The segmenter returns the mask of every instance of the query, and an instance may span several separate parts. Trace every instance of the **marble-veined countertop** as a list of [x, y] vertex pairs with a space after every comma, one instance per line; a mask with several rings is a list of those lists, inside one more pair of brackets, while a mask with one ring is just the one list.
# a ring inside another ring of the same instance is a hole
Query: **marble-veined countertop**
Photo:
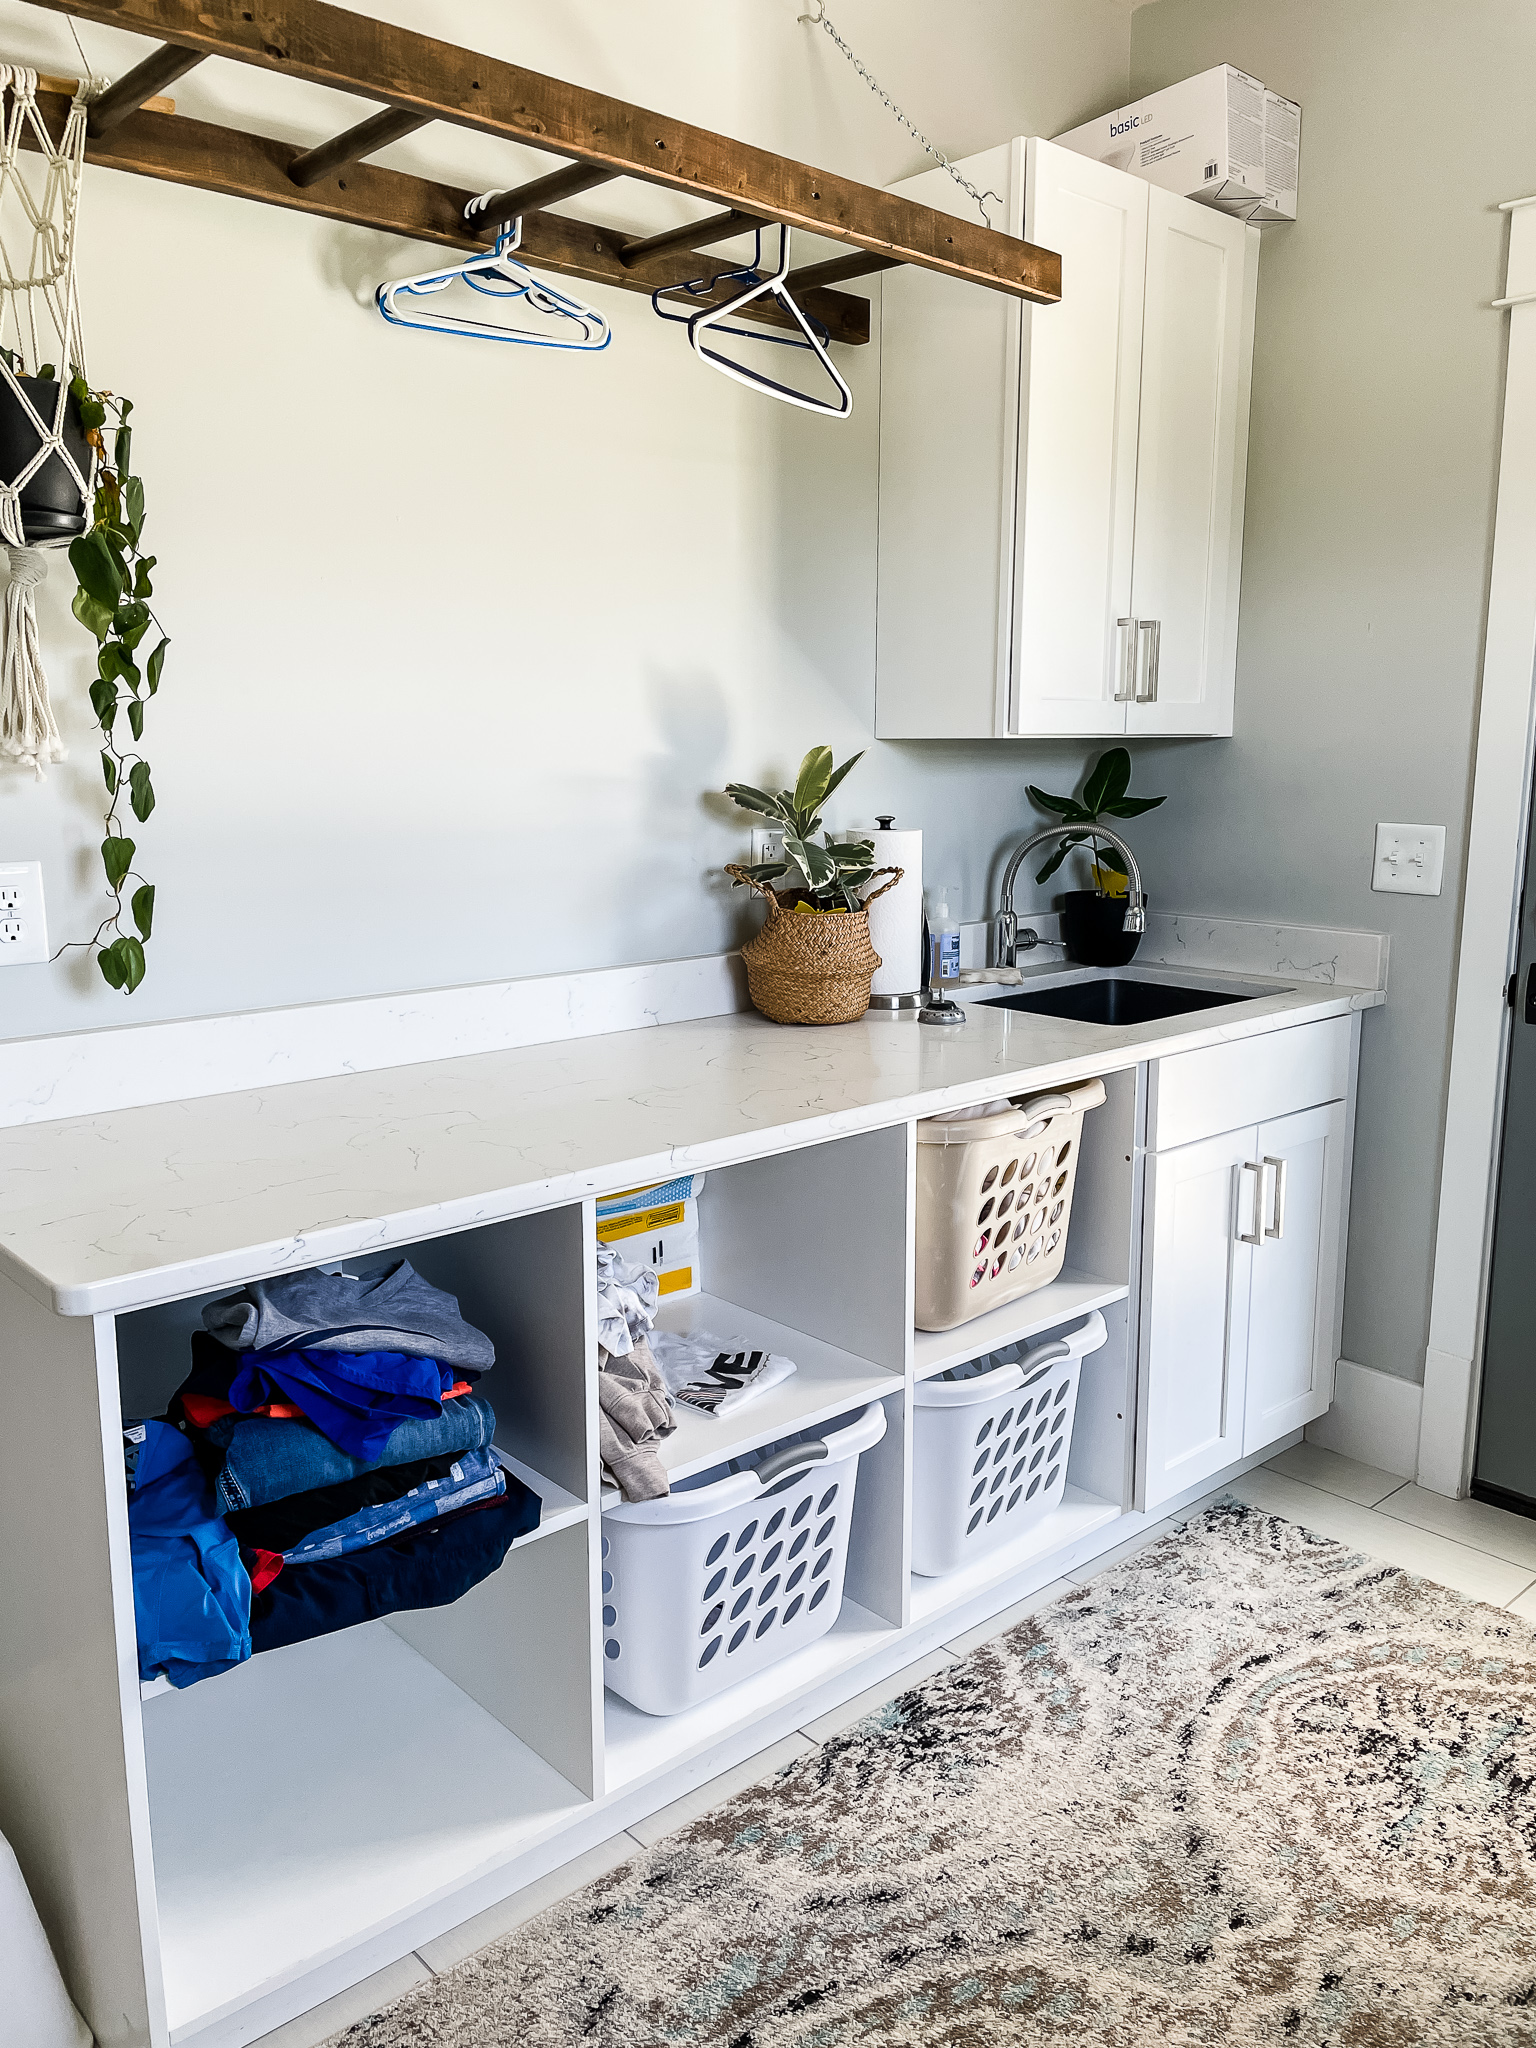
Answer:
[[[75, 1315], [126, 1310], [667, 1177], [906, 1120], [1381, 1004], [1381, 991], [1311, 981], [1228, 1006], [1139, 1026], [1105, 1027], [973, 1005], [964, 1028], [946, 1032], [879, 1015], [840, 1027], [778, 1027], [754, 1014], [734, 1014], [55, 1121], [0, 1132], [0, 1268], [56, 1312]], [[1201, 984], [1251, 990], [1256, 982], [1204, 971]]]

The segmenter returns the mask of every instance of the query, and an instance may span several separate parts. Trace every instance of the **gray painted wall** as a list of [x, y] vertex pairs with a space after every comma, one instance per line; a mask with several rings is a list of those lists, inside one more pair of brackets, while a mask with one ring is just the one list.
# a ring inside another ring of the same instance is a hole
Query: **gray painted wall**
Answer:
[[[1462, 864], [1496, 476], [1505, 320], [1487, 307], [1502, 285], [1503, 201], [1536, 190], [1529, 84], [1536, 73], [1536, 14], [1525, 0], [1478, 0], [1450, 9], [1436, 0], [1154, 0], [1133, 14], [1132, 95], [1230, 61], [1304, 105], [1299, 222], [1265, 231], [1258, 310], [1235, 739], [1148, 748], [1142, 775], [1172, 801], [1140, 827], [1155, 891], [1182, 908], [1387, 930], [1392, 941], [1390, 1002], [1366, 1019], [1343, 1348], [1358, 1363], [1422, 1380]], [[1449, 830], [1444, 893], [1436, 901], [1370, 891], [1374, 821], [1443, 822]]]

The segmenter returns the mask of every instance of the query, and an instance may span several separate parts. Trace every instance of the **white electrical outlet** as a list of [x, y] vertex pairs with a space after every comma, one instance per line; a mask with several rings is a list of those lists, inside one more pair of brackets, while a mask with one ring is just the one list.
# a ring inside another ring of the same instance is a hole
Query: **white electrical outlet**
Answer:
[[778, 828], [754, 827], [752, 831], [752, 861], [754, 865], [783, 860], [783, 830]]
[[0, 864], [0, 967], [27, 964], [45, 964], [49, 958], [41, 863]]
[[1378, 892], [1419, 894], [1437, 896], [1441, 893], [1445, 844], [1445, 826], [1377, 823], [1372, 888]]

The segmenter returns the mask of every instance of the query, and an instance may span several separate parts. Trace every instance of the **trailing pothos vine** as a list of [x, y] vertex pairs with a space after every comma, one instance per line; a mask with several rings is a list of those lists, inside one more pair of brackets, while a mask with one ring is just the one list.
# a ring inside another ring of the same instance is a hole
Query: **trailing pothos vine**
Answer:
[[[150, 605], [155, 557], [140, 551], [145, 511], [143, 482], [131, 471], [131, 400], [91, 391], [77, 375], [70, 390], [98, 463], [91, 526], [70, 545], [70, 563], [79, 581], [72, 612], [98, 642], [97, 674], [89, 694], [102, 732], [101, 764], [109, 801], [100, 851], [112, 908], [89, 942], [108, 985], [131, 994], [145, 978], [145, 947], [152, 933], [156, 889], [135, 866], [137, 848], [120, 815], [125, 796], [134, 819], [142, 826], [156, 806], [150, 766], [140, 751], [146, 708], [160, 684], [168, 640]], [[151, 630], [158, 638], [141, 665], [137, 653]], [[119, 718], [125, 720], [131, 743], [124, 744]], [[108, 451], [108, 415], [116, 417]], [[132, 916], [134, 931], [124, 929], [125, 914]], [[126, 908], [123, 893], [136, 881]]]

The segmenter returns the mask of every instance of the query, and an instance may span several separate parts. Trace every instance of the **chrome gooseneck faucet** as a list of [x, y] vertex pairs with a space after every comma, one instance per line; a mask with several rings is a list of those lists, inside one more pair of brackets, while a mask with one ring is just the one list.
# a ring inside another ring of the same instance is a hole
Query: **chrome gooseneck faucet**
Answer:
[[[1031, 926], [1020, 929], [1014, 905], [1015, 882], [1021, 864], [1032, 851], [1071, 832], [1081, 833], [1084, 828], [1061, 825], [1044, 829], [1016, 847], [1007, 864], [1000, 891], [1000, 906], [994, 920], [994, 948], [997, 956], [990, 964], [1014, 966], [1019, 949], [1029, 950], [1039, 943], [1038, 935]], [[1129, 879], [1128, 894], [1122, 929], [1131, 934], [1145, 931], [1145, 899], [1138, 863], [1129, 846], [1115, 833], [1096, 823], [1091, 833], [1115, 847], [1125, 861]]]

